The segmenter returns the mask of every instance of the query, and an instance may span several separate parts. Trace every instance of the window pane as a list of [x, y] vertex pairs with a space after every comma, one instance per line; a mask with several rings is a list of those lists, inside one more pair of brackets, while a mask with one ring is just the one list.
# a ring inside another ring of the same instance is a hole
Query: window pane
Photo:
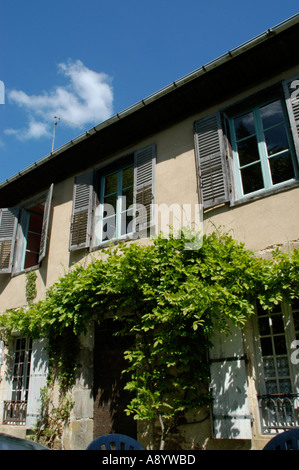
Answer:
[[263, 360], [264, 369], [264, 373], [265, 377], [275, 377], [276, 373], [275, 372], [274, 359], [272, 358], [268, 358]]
[[107, 195], [118, 192], [117, 191], [118, 177], [118, 175], [119, 174], [115, 173], [106, 177], [105, 178], [105, 190], [104, 195]]
[[289, 370], [288, 361], [287, 357], [279, 357], [281, 358], [277, 358], [277, 368], [278, 376], [281, 377], [289, 376]]
[[25, 260], [24, 265], [24, 269], [38, 265], [39, 254], [38, 253], [30, 252], [26, 252]]
[[27, 236], [27, 244], [26, 249], [31, 251], [38, 252], [39, 252], [40, 246], [41, 235], [40, 234], [32, 233], [29, 232]]
[[234, 119], [234, 124], [236, 136], [237, 141], [238, 140], [247, 137], [255, 133], [255, 130], [254, 117], [252, 112], [249, 113]]
[[293, 312], [294, 327], [296, 331], [299, 330], [299, 312]]
[[273, 351], [271, 338], [261, 338], [261, 342], [262, 354], [264, 356], [269, 356], [273, 355]]
[[264, 186], [260, 163], [258, 163], [245, 168], [241, 170], [243, 189], [244, 194], [246, 194], [263, 188]]
[[286, 379], [284, 380], [279, 380], [279, 388], [280, 388], [279, 392], [282, 393], [291, 393], [292, 391], [291, 383], [290, 380]]
[[266, 131], [265, 132], [265, 138], [267, 149], [268, 154], [269, 156], [282, 151], [289, 148], [289, 144], [287, 135], [286, 130], [284, 125], [281, 125]]
[[262, 107], [260, 110], [260, 112], [262, 120], [263, 128], [265, 129], [284, 121], [284, 116], [282, 106], [280, 101], [276, 101], [274, 102]]
[[[107, 205], [105, 204], [112, 206], [107, 208], [110, 216], [111, 214], [112, 216], [111, 212], [112, 212], [116, 213], [117, 199], [117, 194], [112, 194], [110, 195], [105, 197], [104, 200], [104, 204]], [[104, 212], [104, 218], [106, 214]], [[104, 208], [105, 210], [105, 205]]]
[[288, 154], [283, 156], [273, 157], [269, 160], [270, 164], [272, 179], [273, 184], [277, 184], [284, 181], [294, 178], [294, 169], [291, 156], [288, 152]]
[[271, 317], [273, 332], [275, 334], [280, 333], [284, 333], [284, 325], [282, 317], [282, 315], [276, 315], [272, 317]]
[[258, 322], [259, 326], [260, 335], [266, 335], [270, 334], [270, 329], [269, 318], [267, 317], [261, 317], [263, 318], [259, 318]]
[[123, 176], [122, 187], [125, 188], [130, 187], [128, 186], [133, 186], [133, 175], [134, 177], [133, 167], [131, 167], [124, 170], [123, 171]]
[[257, 141], [256, 136], [254, 136], [249, 138], [244, 141], [238, 143], [238, 154], [239, 156], [240, 166], [243, 166], [256, 161], [259, 161], [259, 155]]
[[271, 380], [266, 382], [266, 393], [269, 394], [274, 394], [278, 393], [277, 385], [275, 380]]
[[41, 233], [42, 229], [43, 216], [38, 214], [30, 213], [29, 223], [28, 230], [29, 231], [37, 233]]
[[125, 204], [123, 204], [122, 210], [127, 210], [133, 203], [133, 189], [132, 187], [125, 190], [123, 190], [124, 201]]

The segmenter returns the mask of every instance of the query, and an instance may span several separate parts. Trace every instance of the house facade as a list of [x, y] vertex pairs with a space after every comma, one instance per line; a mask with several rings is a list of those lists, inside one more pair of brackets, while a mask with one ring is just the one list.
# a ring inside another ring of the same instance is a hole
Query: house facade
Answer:
[[[296, 15], [102, 123], [0, 184], [0, 312], [27, 306], [26, 287], [29, 272], [36, 272], [36, 301], [44, 299], [48, 288], [77, 262], [86, 265], [110, 242], [133, 239], [148, 244], [150, 234], [166, 228], [172, 208], [179, 211], [171, 217], [176, 220], [191, 208], [187, 222], [200, 226], [206, 234], [221, 227], [260, 256], [268, 257], [275, 246], [287, 251], [299, 247], [299, 64], [298, 57], [299, 15]], [[232, 329], [230, 337], [219, 336], [210, 354], [213, 406], [206, 419], [192, 417], [180, 429], [182, 447], [186, 449], [261, 449], [275, 433], [299, 425], [299, 367], [292, 354], [294, 341], [299, 340], [299, 301], [291, 305], [281, 305], [269, 315], [257, 308], [257, 315], [250, 319], [243, 330]], [[136, 437], [146, 445], [151, 446], [151, 432], [127, 419], [123, 411], [126, 398], [120, 391], [115, 399], [119, 410], [111, 412], [112, 398], [102, 398], [123, 369], [121, 352], [125, 346], [114, 341], [112, 323], [108, 320], [102, 328], [90, 327], [88, 334], [81, 337], [82, 371], [73, 390], [74, 407], [63, 437], [63, 446], [67, 449], [84, 449], [94, 437], [109, 432], [119, 432]], [[33, 428], [38, 415], [40, 388], [46, 385], [47, 359], [43, 341], [18, 336], [17, 331], [14, 342], [0, 343], [0, 431], [23, 436]], [[114, 358], [112, 366], [107, 359]]]

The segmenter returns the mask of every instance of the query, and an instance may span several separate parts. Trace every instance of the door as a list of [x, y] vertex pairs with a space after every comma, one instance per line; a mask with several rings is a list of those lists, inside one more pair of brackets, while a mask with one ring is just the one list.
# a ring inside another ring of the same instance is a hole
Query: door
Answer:
[[130, 393], [124, 389], [129, 376], [121, 372], [127, 367], [127, 363], [123, 357], [123, 353], [130, 346], [130, 341], [126, 338], [113, 335], [119, 329], [119, 323], [111, 319], [107, 319], [95, 328], [94, 369], [94, 438], [109, 433], [118, 433], [128, 435], [134, 438], [137, 436], [137, 425], [132, 415], [127, 416], [124, 410], [130, 402]]

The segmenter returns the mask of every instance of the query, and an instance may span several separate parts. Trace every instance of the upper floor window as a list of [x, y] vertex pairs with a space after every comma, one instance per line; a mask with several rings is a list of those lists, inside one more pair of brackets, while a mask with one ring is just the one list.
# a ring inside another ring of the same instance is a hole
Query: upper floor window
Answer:
[[198, 173], [198, 184], [200, 199], [205, 209], [228, 202], [233, 205], [270, 192], [276, 191], [286, 185], [290, 187], [297, 184], [299, 173], [298, 169], [299, 157], [299, 100], [297, 88], [299, 81], [294, 77], [254, 95], [247, 98], [242, 102], [235, 103], [224, 109], [195, 121], [195, 145]]
[[148, 228], [153, 226], [154, 178], [156, 156], [155, 151], [155, 145], [149, 145], [117, 160], [111, 164], [85, 173], [75, 178], [74, 186], [72, 216], [70, 235], [70, 250], [76, 250], [88, 247], [92, 249], [109, 242], [124, 239], [128, 237], [133, 238], [146, 237]]
[[131, 224], [132, 218], [132, 214], [129, 210], [133, 203], [134, 181], [134, 170], [133, 165], [131, 166], [125, 167], [101, 177], [100, 180], [100, 229], [98, 234], [99, 240], [98, 238], [99, 243], [110, 240], [119, 239], [123, 236], [132, 232]]
[[30, 203], [21, 207], [9, 208], [0, 209], [0, 273], [17, 273], [27, 269], [33, 268], [39, 265], [46, 255], [47, 241], [53, 186], [52, 184], [49, 191], [30, 204]]
[[292, 146], [291, 137], [288, 132], [288, 127], [285, 113], [281, 100], [276, 100], [261, 106], [257, 106], [243, 114], [237, 116], [230, 120], [233, 151], [237, 178], [238, 192], [240, 196], [270, 188], [281, 183], [293, 180], [296, 175], [296, 168]]

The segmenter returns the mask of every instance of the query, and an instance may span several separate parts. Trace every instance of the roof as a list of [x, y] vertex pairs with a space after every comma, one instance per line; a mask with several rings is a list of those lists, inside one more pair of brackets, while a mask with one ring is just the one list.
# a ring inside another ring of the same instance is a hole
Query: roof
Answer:
[[82, 172], [86, 168], [97, 165], [117, 152], [133, 146], [143, 139], [160, 131], [193, 114], [199, 113], [205, 109], [251, 87], [255, 84], [281, 73], [298, 64], [298, 59], [299, 13], [283, 22], [189, 74], [89, 130], [31, 165], [0, 184], [0, 195], [1, 207], [11, 207], [23, 200], [48, 188], [51, 183], [57, 183], [76, 173]]

